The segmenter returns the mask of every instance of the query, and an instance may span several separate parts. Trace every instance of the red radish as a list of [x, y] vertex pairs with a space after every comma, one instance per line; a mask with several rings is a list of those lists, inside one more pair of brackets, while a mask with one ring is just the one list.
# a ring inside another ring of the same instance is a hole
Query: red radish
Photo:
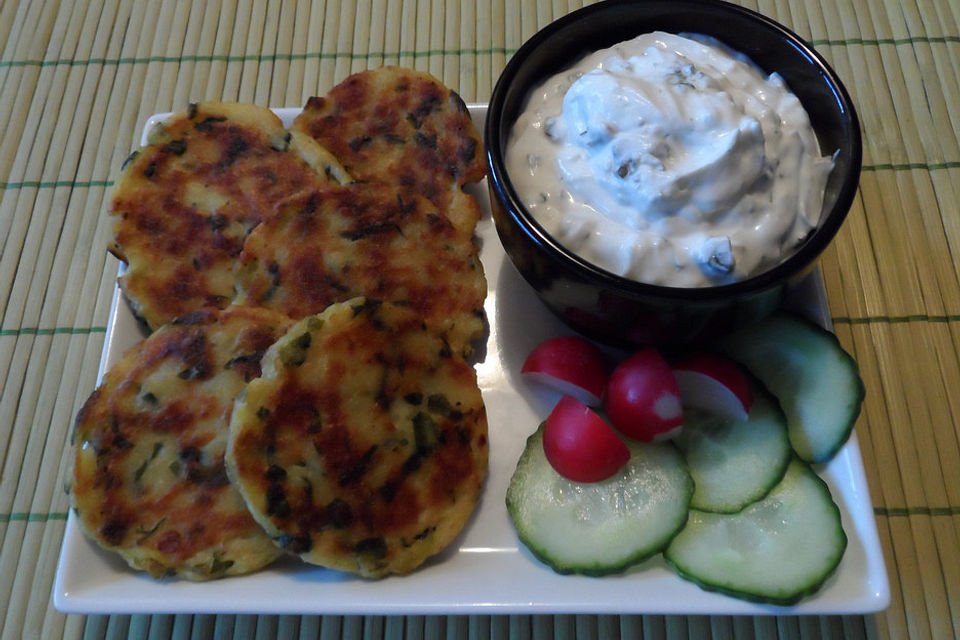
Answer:
[[651, 347], [635, 353], [618, 365], [610, 375], [604, 397], [604, 407], [608, 418], [615, 427], [625, 434], [635, 439], [647, 442], [669, 438], [678, 434], [683, 422], [682, 406], [677, 381], [670, 366], [658, 351]]
[[680, 357], [671, 364], [679, 386], [681, 398], [685, 406], [698, 408], [733, 420], [746, 420], [753, 400], [752, 393], [746, 375], [737, 363], [723, 356], [707, 352], [694, 352]]
[[546, 420], [543, 437], [543, 446], [546, 457], [555, 470], [563, 476], [577, 482], [597, 482], [613, 476], [628, 462], [630, 455], [628, 448], [611, 426], [592, 409], [572, 396], [563, 396]]
[[550, 339], [537, 346], [528, 356], [521, 370], [522, 374], [528, 378], [567, 395], [574, 396], [587, 405], [596, 406], [600, 404], [609, 369], [606, 359], [597, 347], [585, 339], [574, 335], [566, 335]]

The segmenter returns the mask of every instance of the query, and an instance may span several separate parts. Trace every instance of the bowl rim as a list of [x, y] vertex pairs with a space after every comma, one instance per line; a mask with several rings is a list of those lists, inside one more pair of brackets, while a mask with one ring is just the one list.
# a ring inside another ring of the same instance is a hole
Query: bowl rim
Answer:
[[[484, 140], [488, 171], [488, 183], [502, 202], [507, 202], [507, 214], [516, 220], [523, 231], [554, 258], [577, 270], [584, 279], [620, 292], [648, 298], [705, 302], [713, 302], [764, 292], [807, 272], [834, 238], [845, 220], [858, 191], [862, 164], [862, 138], [860, 122], [851, 97], [838, 75], [816, 49], [786, 26], [756, 11], [722, 0], [657, 0], [642, 2], [627, 0], [603, 0], [560, 17], [539, 30], [522, 44], [505, 65], [493, 89], [485, 118]], [[821, 214], [821, 221], [808, 235], [799, 248], [775, 266], [747, 278], [732, 283], [700, 287], [679, 287], [646, 283], [611, 272], [588, 261], [568, 249], [543, 228], [524, 206], [509, 177], [505, 164], [505, 146], [500, 141], [500, 116], [511, 80], [531, 54], [557, 33], [566, 30], [572, 24], [601, 12], [616, 10], [625, 5], [658, 7], [666, 2], [677, 11], [707, 8], [712, 11], [727, 11], [776, 34], [799, 52], [826, 83], [847, 123], [840, 147], [849, 151], [847, 171], [842, 177], [833, 207]]]

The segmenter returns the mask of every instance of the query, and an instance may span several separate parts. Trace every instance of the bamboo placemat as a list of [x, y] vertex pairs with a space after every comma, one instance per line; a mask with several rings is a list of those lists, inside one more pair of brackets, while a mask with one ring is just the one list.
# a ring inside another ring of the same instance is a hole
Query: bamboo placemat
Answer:
[[114, 283], [115, 264], [105, 253], [110, 230], [103, 211], [111, 182], [150, 114], [205, 99], [239, 100], [272, 106], [299, 106], [355, 70], [395, 63], [431, 72], [470, 101], [486, 101], [502, 66], [523, 41], [548, 22], [584, 4], [578, 1], [418, 0], [182, 2], [7, 0], [0, 3], [0, 448], [0, 640], [20, 638], [476, 638], [944, 638], [960, 636], [960, 300], [960, 198], [960, 4], [951, 0], [741, 0], [809, 38], [836, 68], [855, 98], [863, 124], [865, 164], [859, 193], [846, 225], [821, 262], [839, 340], [858, 360], [869, 392], [857, 427], [892, 589], [892, 606], [877, 615], [822, 617], [514, 616], [343, 617], [170, 615], [156, 616], [65, 616], [52, 609], [51, 588], [69, 504], [63, 490], [69, 429], [78, 408], [94, 386]]

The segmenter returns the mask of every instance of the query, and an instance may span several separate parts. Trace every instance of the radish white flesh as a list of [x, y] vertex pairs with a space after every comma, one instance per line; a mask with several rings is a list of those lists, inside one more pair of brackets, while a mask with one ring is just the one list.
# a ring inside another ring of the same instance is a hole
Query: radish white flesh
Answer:
[[574, 397], [590, 407], [600, 405], [609, 370], [608, 364], [605, 357], [597, 347], [585, 339], [574, 335], [567, 335], [550, 339], [537, 346], [528, 356], [521, 370], [522, 376], [536, 383]]
[[738, 364], [727, 357], [705, 352], [689, 353], [673, 362], [672, 366], [678, 385], [684, 406], [697, 408], [733, 420], [746, 420], [753, 400], [752, 393], [746, 376]]

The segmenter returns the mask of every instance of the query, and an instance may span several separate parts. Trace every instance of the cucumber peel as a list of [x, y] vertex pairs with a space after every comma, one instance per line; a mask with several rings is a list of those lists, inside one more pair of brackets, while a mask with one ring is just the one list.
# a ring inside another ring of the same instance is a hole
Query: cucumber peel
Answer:
[[684, 408], [684, 427], [676, 442], [684, 455], [695, 485], [690, 507], [705, 511], [732, 513], [763, 497], [781, 480], [793, 455], [787, 432], [786, 419], [776, 399], [754, 380], [749, 380], [754, 400], [746, 420], [727, 419], [702, 411]]
[[805, 462], [794, 458], [780, 483], [763, 499], [734, 514], [719, 514], [693, 510], [684, 529], [674, 537], [663, 556], [679, 575], [706, 590], [719, 592], [750, 601], [780, 605], [790, 605], [817, 591], [838, 566], [847, 545], [847, 538], [842, 528], [839, 509], [832, 499], [827, 486]]
[[818, 591], [838, 567], [848, 543], [837, 504], [812, 465], [830, 460], [849, 438], [864, 398], [864, 387], [854, 359], [843, 349], [835, 335], [796, 315], [779, 311], [763, 321], [721, 339], [715, 349], [746, 367], [754, 400], [746, 420], [726, 418], [684, 407], [685, 427], [675, 442], [649, 444], [627, 440], [632, 460], [616, 475], [598, 483], [577, 483], [560, 476], [547, 461], [542, 444], [543, 424], [528, 440], [507, 492], [506, 506], [519, 538], [534, 556], [560, 574], [575, 573], [597, 576], [620, 572], [660, 552], [677, 575], [707, 590], [758, 603], [789, 606]]
[[577, 573], [597, 576], [620, 572], [662, 551], [687, 519], [693, 483], [679, 450], [670, 443], [627, 442], [632, 458], [623, 469], [612, 477], [596, 483], [579, 483], [566, 479], [553, 469], [542, 450], [543, 423], [537, 431], [529, 437], [510, 483], [506, 497], [507, 509], [520, 539], [537, 558], [561, 574]]
[[777, 397], [787, 418], [790, 441], [800, 459], [813, 463], [822, 463], [832, 458], [848, 439], [861, 408], [865, 390], [855, 361], [842, 347], [834, 334], [799, 316], [785, 312], [780, 312], [723, 338], [716, 345], [721, 352], [742, 364]]

